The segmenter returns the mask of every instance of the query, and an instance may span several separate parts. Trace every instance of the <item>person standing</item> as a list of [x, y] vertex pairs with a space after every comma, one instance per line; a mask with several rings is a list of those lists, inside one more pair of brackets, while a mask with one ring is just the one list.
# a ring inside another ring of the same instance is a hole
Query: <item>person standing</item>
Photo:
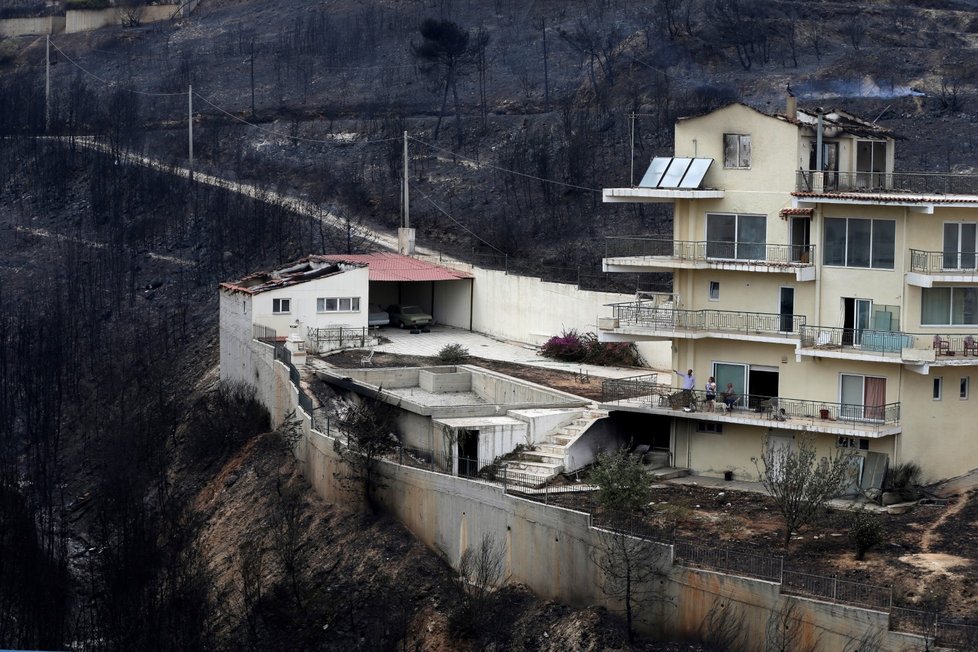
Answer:
[[683, 393], [682, 400], [685, 405], [684, 411], [693, 411], [695, 408], [693, 397], [693, 391], [695, 388], [696, 380], [692, 369], [690, 369], [684, 374], [678, 370], [673, 371], [682, 378], [682, 387]]
[[710, 411], [715, 411], [715, 403], [717, 395], [717, 384], [714, 377], [710, 376], [705, 386], [705, 398], [708, 410]]

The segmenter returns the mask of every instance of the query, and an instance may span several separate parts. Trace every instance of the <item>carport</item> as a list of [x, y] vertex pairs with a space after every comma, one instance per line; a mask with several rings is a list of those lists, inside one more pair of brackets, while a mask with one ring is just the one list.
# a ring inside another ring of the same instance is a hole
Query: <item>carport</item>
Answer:
[[325, 261], [364, 264], [368, 266], [369, 290], [369, 304], [377, 304], [385, 308], [391, 304], [406, 304], [417, 305], [431, 314], [436, 322], [471, 330], [473, 322], [473, 292], [474, 278], [472, 274], [404, 255], [384, 252], [367, 254], [335, 254], [314, 256]]

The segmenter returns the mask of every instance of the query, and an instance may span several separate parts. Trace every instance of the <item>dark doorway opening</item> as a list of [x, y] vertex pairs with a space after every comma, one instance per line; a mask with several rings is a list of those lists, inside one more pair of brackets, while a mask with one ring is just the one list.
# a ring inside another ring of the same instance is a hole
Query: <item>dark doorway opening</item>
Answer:
[[479, 434], [479, 430], [460, 430], [458, 436], [458, 474], [461, 476], [468, 476], [470, 477], [478, 475], [478, 454]]

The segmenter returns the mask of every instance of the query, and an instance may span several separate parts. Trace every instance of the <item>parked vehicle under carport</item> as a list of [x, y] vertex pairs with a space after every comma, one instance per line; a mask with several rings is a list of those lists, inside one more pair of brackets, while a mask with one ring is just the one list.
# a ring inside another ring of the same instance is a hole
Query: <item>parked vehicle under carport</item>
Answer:
[[415, 305], [405, 305], [393, 304], [388, 307], [388, 312], [390, 324], [403, 328], [420, 329], [427, 330], [433, 320], [432, 316], [426, 313], [419, 307]]

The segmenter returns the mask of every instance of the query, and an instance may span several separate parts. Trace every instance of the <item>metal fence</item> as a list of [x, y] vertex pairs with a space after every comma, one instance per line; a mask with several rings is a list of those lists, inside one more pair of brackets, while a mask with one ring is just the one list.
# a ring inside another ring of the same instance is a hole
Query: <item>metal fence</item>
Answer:
[[797, 337], [807, 318], [803, 315], [712, 310], [690, 310], [660, 307], [651, 302], [635, 301], [612, 304], [608, 305], [613, 309], [613, 316], [620, 324], [645, 328], [655, 331], [673, 332], [677, 331], [722, 332], [740, 334], [756, 334], [770, 336]]
[[362, 348], [373, 342], [374, 338], [369, 333], [369, 327], [350, 327], [336, 326], [338, 327], [319, 328], [307, 327], [307, 339], [309, 346], [317, 352], [322, 352], [351, 347], [357, 347]]
[[945, 272], [957, 275], [964, 275], [971, 276], [978, 275], [978, 253], [963, 251], [927, 251], [910, 249], [910, 272], [937, 274]]
[[762, 242], [698, 241], [682, 241], [666, 238], [626, 237], [614, 236], [605, 238], [605, 258], [628, 257], [661, 257], [684, 261], [705, 262], [714, 261], [718, 262], [769, 263], [782, 265], [803, 266], [813, 264], [815, 247], [811, 245], [770, 244]]
[[782, 593], [825, 599], [834, 602], [854, 605], [872, 609], [887, 610], [892, 606], [892, 588], [885, 586], [873, 585], [841, 579], [836, 576], [827, 576], [808, 574], [790, 570], [783, 570], [780, 581]]
[[630, 398], [651, 396], [655, 389], [662, 386], [657, 383], [657, 373], [617, 379], [606, 379], [602, 381], [602, 401], [607, 403]]
[[784, 560], [782, 556], [765, 556], [732, 548], [725, 548], [677, 540], [674, 544], [674, 558], [677, 563], [688, 566], [724, 572], [776, 582], [782, 581]]
[[[833, 171], [822, 172], [824, 191], [833, 192], [842, 191], [860, 193], [910, 193], [943, 195], [954, 194], [978, 194], [978, 175], [968, 174], [922, 173], [843, 172]], [[796, 177], [796, 190], [800, 192], [814, 192], [816, 170], [798, 170]]]
[[845, 350], [877, 355], [893, 354], [901, 357], [904, 349], [933, 350], [936, 357], [947, 356], [978, 356], [978, 333], [910, 333], [899, 331], [884, 331], [878, 330], [814, 326], [803, 326], [801, 330], [801, 348], [819, 350]]
[[274, 344], [277, 340], [277, 334], [275, 330], [269, 327], [259, 324], [253, 324], [252, 326], [253, 336], [252, 334], [253, 339], [260, 341], [267, 344]]

